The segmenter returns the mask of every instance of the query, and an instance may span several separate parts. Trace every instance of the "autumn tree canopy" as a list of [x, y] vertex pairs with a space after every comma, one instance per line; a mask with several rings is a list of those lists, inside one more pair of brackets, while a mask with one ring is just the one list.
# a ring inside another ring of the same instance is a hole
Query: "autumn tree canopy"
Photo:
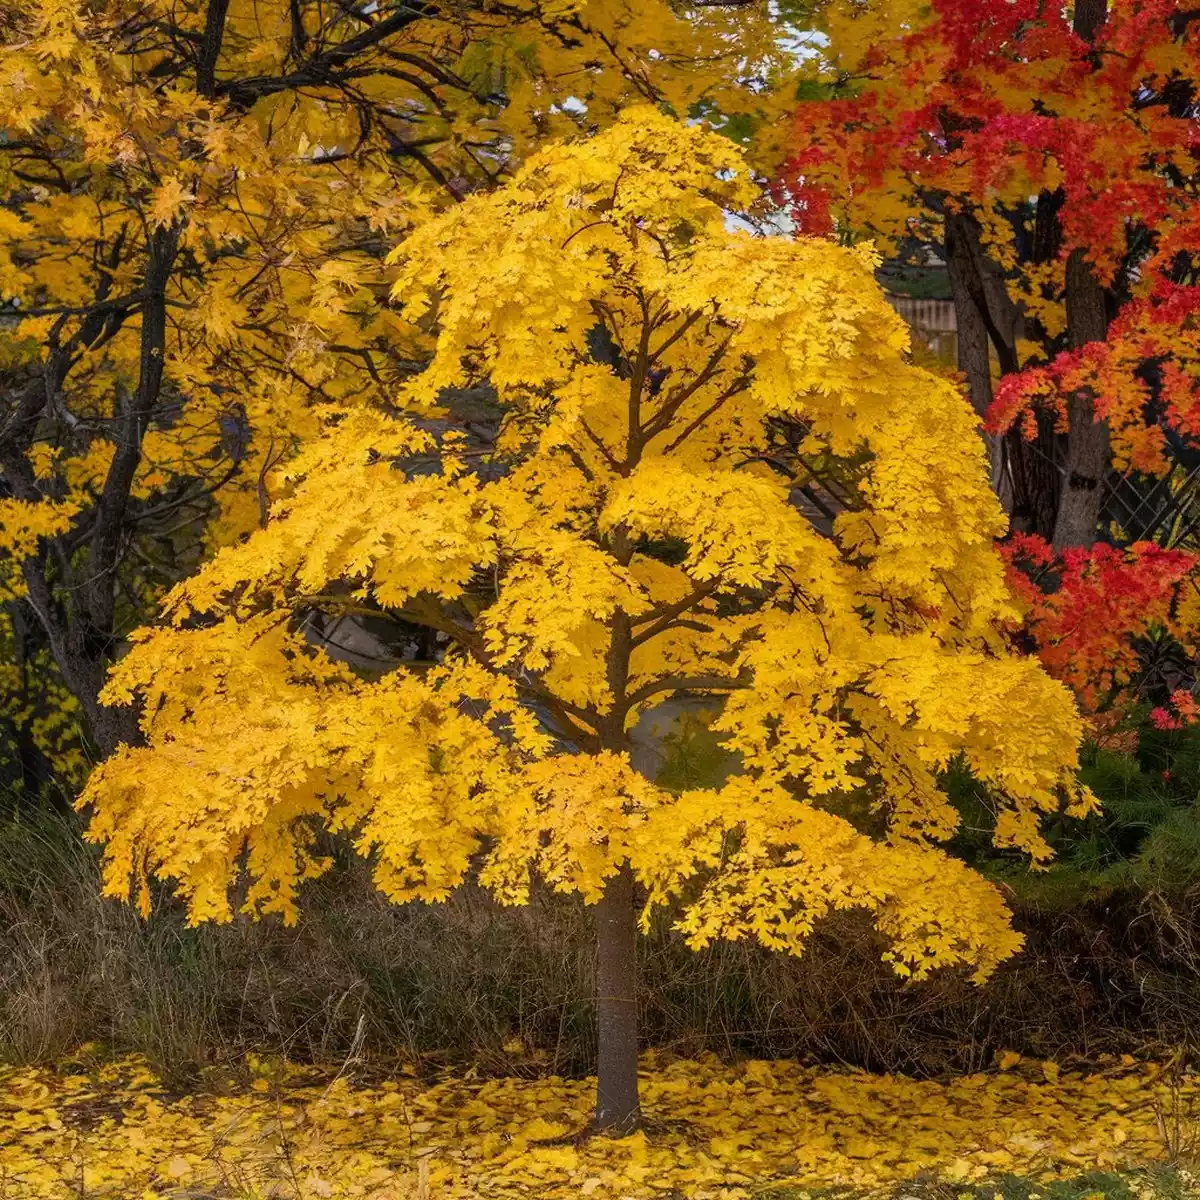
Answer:
[[[90, 837], [105, 844], [107, 893], [146, 901], [148, 876], [175, 881], [195, 920], [228, 920], [236, 909], [295, 917], [299, 884], [329, 868], [317, 835], [338, 832], [373, 862], [377, 886], [394, 901], [442, 899], [472, 871], [505, 903], [524, 903], [533, 877], [599, 905], [600, 1128], [626, 1130], [637, 1121], [633, 959], [634, 917], [668, 905], [692, 945], [746, 936], [795, 953], [824, 913], [854, 906], [871, 912], [897, 972], [918, 976], [957, 963], [982, 978], [1019, 945], [998, 890], [938, 847], [958, 826], [937, 774], [960, 755], [994, 797], [996, 842], [1045, 860], [1040, 816], [1091, 804], [1073, 778], [1080, 724], [1068, 692], [999, 636], [1013, 611], [993, 542], [1003, 523], [970, 407], [949, 383], [907, 362], [908, 333], [872, 281], [873, 257], [820, 240], [757, 237], [729, 228], [728, 215], [756, 201], [746, 159], [730, 141], [640, 106], [605, 132], [536, 154], [507, 185], [427, 221], [396, 250], [393, 319], [427, 338], [428, 366], [398, 388], [386, 410], [347, 396], [321, 411], [322, 429], [291, 463], [263, 527], [219, 552], [167, 598], [164, 622], [143, 630], [112, 676], [105, 699], [140, 706], [142, 745], [123, 746], [95, 772], [80, 802], [94, 809]], [[723, 786], [670, 792], [632, 767], [631, 727], [666, 696], [707, 697], [717, 730], [740, 767]], [[311, 611], [364, 613], [434, 630], [438, 660], [358, 673], [330, 660], [302, 631]], [[813, 463], [840, 463], [854, 500], [832, 526], [793, 499]], [[461, 418], [447, 398], [468, 384], [492, 388], [495, 421]]]
[[[1109, 5], [1106, 0], [1079, 0], [1073, 5], [977, 0], [871, 0], [865, 4], [829, 0], [811, 7], [830, 41], [798, 112], [790, 185], [803, 228], [877, 237], [885, 247], [933, 247], [949, 267], [958, 321], [960, 358], [977, 409], [998, 432], [1017, 424], [1007, 443], [1005, 485], [1017, 524], [1061, 548], [1092, 545], [1112, 466], [1134, 474], [1162, 475], [1183, 440], [1195, 438], [1199, 369], [1196, 342], [1196, 81], [1200, 72], [1200, 23], [1195, 6], [1170, 0]], [[1153, 531], [1161, 502], [1129, 515], [1134, 537]]]
[[390, 278], [382, 257], [413, 221], [505, 177], [534, 144], [577, 129], [602, 127], [631, 99], [754, 119], [769, 136], [787, 63], [776, 46], [765, 6], [705, 4], [692, 9], [662, 0], [585, 0], [556, 4], [320, 4], [302, 0], [156, 0], [99, 4], [16, 0], [4, 6], [0, 75], [0, 540], [3, 595], [22, 605], [2, 625], [32, 630], [29, 653], [52, 661], [103, 752], [137, 735], [135, 727], [97, 702], [104, 672], [120, 640], [207, 548], [234, 539], [261, 522], [283, 463], [322, 428], [327, 407], [350, 401], [383, 405], [419, 363], [385, 303]]

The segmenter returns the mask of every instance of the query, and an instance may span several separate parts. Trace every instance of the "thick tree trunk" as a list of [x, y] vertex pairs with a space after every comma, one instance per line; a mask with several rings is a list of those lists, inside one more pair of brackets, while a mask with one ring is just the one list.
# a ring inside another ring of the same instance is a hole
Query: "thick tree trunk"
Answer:
[[632, 869], [627, 865], [609, 881], [596, 911], [597, 953], [598, 1067], [596, 1108], [593, 1127], [598, 1132], [619, 1136], [634, 1132], [640, 1121], [636, 980], [636, 926]]
[[107, 627], [90, 625], [90, 614], [77, 595], [77, 611], [66, 617], [54, 602], [42, 562], [32, 558], [23, 563], [23, 576], [27, 586], [27, 601], [45, 632], [50, 650], [66, 684], [82, 709], [89, 741], [99, 759], [106, 757], [121, 744], [137, 744], [139, 733], [137, 713], [133, 707], [108, 707], [99, 702], [114, 641], [111, 632], [111, 610]]
[[[1068, 432], [1064, 485], [1052, 542], [1056, 550], [1072, 547], [1090, 547], [1095, 541], [1104, 495], [1103, 485], [1110, 463], [1109, 431], [1106, 422], [1097, 420], [1092, 393], [1081, 389], [1068, 399]], [[1072, 348], [1078, 349], [1090, 342], [1103, 340], [1107, 333], [1106, 296], [1081, 251], [1075, 250], [1068, 260], [1066, 275], [1068, 334]]]
[[[982, 418], [993, 400], [991, 350], [995, 355], [1002, 376], [1020, 369], [1016, 343], [1021, 334], [1022, 316], [1008, 294], [1003, 277], [982, 246], [980, 225], [970, 213], [958, 212], [945, 214], [945, 254], [957, 318], [959, 366], [967, 377], [972, 404]], [[1053, 534], [1061, 489], [1058, 467], [1058, 440], [1049, 417], [1038, 414], [1036, 436], [1028, 441], [1020, 429], [988, 440], [993, 485], [1011, 519], [1013, 530], [1037, 533], [1049, 540]]]
[[132, 707], [111, 707], [97, 703], [94, 714], [90, 718], [89, 725], [97, 752], [101, 758], [111, 755], [120, 745], [135, 746], [141, 744], [142, 737], [139, 725], [137, 711]]
[[[962, 264], [956, 262], [950, 269], [951, 288], [956, 317], [957, 337], [957, 364], [967, 379], [968, 397], [981, 420], [985, 418], [993, 399], [988, 332], [983, 316], [963, 277]], [[1012, 512], [1012, 486], [1005, 460], [1003, 435], [984, 434], [991, 466], [991, 482], [1006, 512]]]
[[[1081, 390], [1068, 399], [1068, 431], [1062, 495], [1053, 535], [1054, 548], [1060, 551], [1069, 547], [1091, 547], [1095, 540], [1104, 497], [1103, 484], [1111, 461], [1107, 423], [1096, 419], [1093, 395]], [[1066, 270], [1066, 298], [1068, 337], [1072, 349], [1106, 338], [1108, 323], [1105, 291], [1082, 251], [1076, 248], [1069, 257]], [[1107, 0], [1077, 0], [1074, 15], [1074, 32], [1092, 42], [1107, 18]]]
[[1031, 439], [1020, 429], [1011, 429], [1005, 439], [1006, 462], [1012, 490], [1011, 526], [1014, 532], [1036, 534], [1048, 542], [1052, 540], [1059, 511], [1062, 483], [1058, 462], [1062, 437], [1055, 431], [1053, 416], [1041, 411], [1034, 411], [1035, 431]]
[[985, 416], [993, 400], [993, 394], [987, 325], [968, 276], [969, 266], [965, 255], [948, 229], [946, 254], [957, 327], [957, 366], [966, 375], [970, 402], [981, 419]]
[[1077, 0], [1074, 6], [1073, 27], [1076, 33], [1090, 42], [1094, 40], [1100, 28], [1107, 21], [1108, 7], [1108, 0]]

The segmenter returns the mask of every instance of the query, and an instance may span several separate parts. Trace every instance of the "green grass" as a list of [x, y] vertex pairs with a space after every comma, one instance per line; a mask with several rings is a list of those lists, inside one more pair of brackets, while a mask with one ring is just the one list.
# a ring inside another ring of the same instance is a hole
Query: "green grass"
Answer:
[[[1200, 1195], [1200, 1176], [1178, 1167], [1161, 1165], [1122, 1173], [1090, 1172], [1068, 1179], [1048, 1181], [1015, 1175], [1005, 1175], [982, 1181], [967, 1183], [926, 1178], [895, 1185], [887, 1192], [870, 1192], [871, 1200], [1101, 1200], [1193, 1200]], [[852, 1188], [808, 1188], [783, 1186], [766, 1188], [753, 1194], [755, 1200], [861, 1200], [864, 1194]]]

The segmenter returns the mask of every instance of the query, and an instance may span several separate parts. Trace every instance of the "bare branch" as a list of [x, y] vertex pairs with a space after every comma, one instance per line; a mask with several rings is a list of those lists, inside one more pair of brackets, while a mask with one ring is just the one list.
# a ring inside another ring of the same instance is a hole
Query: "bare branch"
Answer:
[[652, 612], [634, 620], [632, 624], [635, 629], [642, 624], [649, 626], [633, 636], [631, 645], [635, 648], [651, 639], [674, 623], [678, 617], [715, 591], [721, 581], [718, 576], [694, 588], [691, 593], [675, 603], [658, 607]]

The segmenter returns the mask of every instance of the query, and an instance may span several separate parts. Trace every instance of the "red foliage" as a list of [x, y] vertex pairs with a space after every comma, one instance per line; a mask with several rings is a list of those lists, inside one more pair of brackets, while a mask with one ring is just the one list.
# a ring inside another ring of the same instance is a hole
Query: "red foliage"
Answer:
[[1162, 730], [1177, 730], [1189, 725], [1195, 724], [1200, 715], [1200, 706], [1192, 692], [1177, 689], [1170, 697], [1170, 707], [1155, 707], [1150, 714], [1150, 719], [1155, 726]]
[[[945, 217], [962, 213], [973, 217], [982, 248], [1024, 317], [1024, 340], [1013, 343], [1018, 365], [997, 382], [986, 424], [993, 433], [1016, 426], [1033, 436], [1036, 409], [1052, 411], [1059, 430], [1067, 428], [1069, 398], [1085, 392], [1109, 427], [1115, 463], [1154, 475], [1167, 464], [1165, 429], [1200, 439], [1200, 10], [1189, 0], [1110, 0], [1105, 23], [1081, 36], [1073, 30], [1068, 7], [1036, 0], [931, 0], [929, 6], [826, 0], [833, 97], [800, 104], [795, 122], [796, 153], [783, 179], [801, 232], [868, 235], [897, 248], [908, 238], [943, 249]], [[1142, 669], [1138, 643], [1163, 630], [1193, 651], [1200, 636], [1200, 556], [1140, 542], [1122, 550], [1104, 544], [1058, 556], [1040, 539], [1013, 535], [1004, 545], [1014, 587], [1027, 606], [1027, 632], [1050, 671], [1070, 685], [1101, 728], [1120, 731], [1120, 712], [1135, 695]], [[1088, 260], [1114, 306], [1105, 339], [1074, 348], [1066, 337], [1066, 263], [1076, 250]], [[1178, 691], [1153, 712], [1155, 722], [1170, 729], [1200, 717], [1191, 693]], [[881, 23], [886, 12], [901, 14], [891, 30]]]
[[[801, 103], [795, 123], [797, 151], [785, 176], [802, 232], [859, 231], [896, 243], [911, 232], [933, 239], [944, 212], [968, 211], [980, 220], [992, 259], [1004, 269], [1010, 293], [1027, 314], [1024, 371], [1000, 387], [988, 420], [993, 430], [1007, 429], [1034, 405], [1049, 406], [1065, 422], [1068, 397], [1086, 388], [1110, 425], [1117, 464], [1155, 473], [1165, 464], [1162, 422], [1189, 436], [1200, 433], [1200, 126], [1196, 118], [1200, 57], [1200, 13], [1193, 4], [1163, 0], [1111, 2], [1107, 19], [1090, 41], [1073, 32], [1065, 6], [1025, 0], [933, 0], [926, 18], [898, 24], [892, 33], [860, 47], [831, 45], [844, 79], [859, 80], [857, 96]], [[1064, 263], [1078, 249], [1122, 305], [1105, 343], [1072, 352], [1063, 341]], [[1037, 232], [1030, 197], [1053, 197], [1054, 245], [1031, 251]], [[1145, 376], [1147, 362], [1160, 368], [1152, 383]]]
[[[1200, 555], [1139, 542], [1123, 550], [1100, 543], [1090, 550], [1070, 549], [1058, 557], [1043, 539], [1026, 535], [1014, 535], [1000, 547], [1010, 565], [1010, 585], [1027, 606], [1027, 628], [1047, 669], [1072, 687], [1085, 710], [1093, 713], [1120, 705], [1130, 698], [1127, 690], [1137, 677], [1140, 664], [1136, 641], [1156, 628], [1188, 634], [1179, 629], [1181, 588], [1194, 590], [1193, 581], [1200, 572]], [[1173, 699], [1177, 715], [1200, 713], [1190, 701], [1186, 705], [1178, 692]], [[1159, 723], [1171, 717], [1164, 708], [1151, 715]], [[1058, 585], [1052, 590], [1045, 585], [1056, 577]]]

